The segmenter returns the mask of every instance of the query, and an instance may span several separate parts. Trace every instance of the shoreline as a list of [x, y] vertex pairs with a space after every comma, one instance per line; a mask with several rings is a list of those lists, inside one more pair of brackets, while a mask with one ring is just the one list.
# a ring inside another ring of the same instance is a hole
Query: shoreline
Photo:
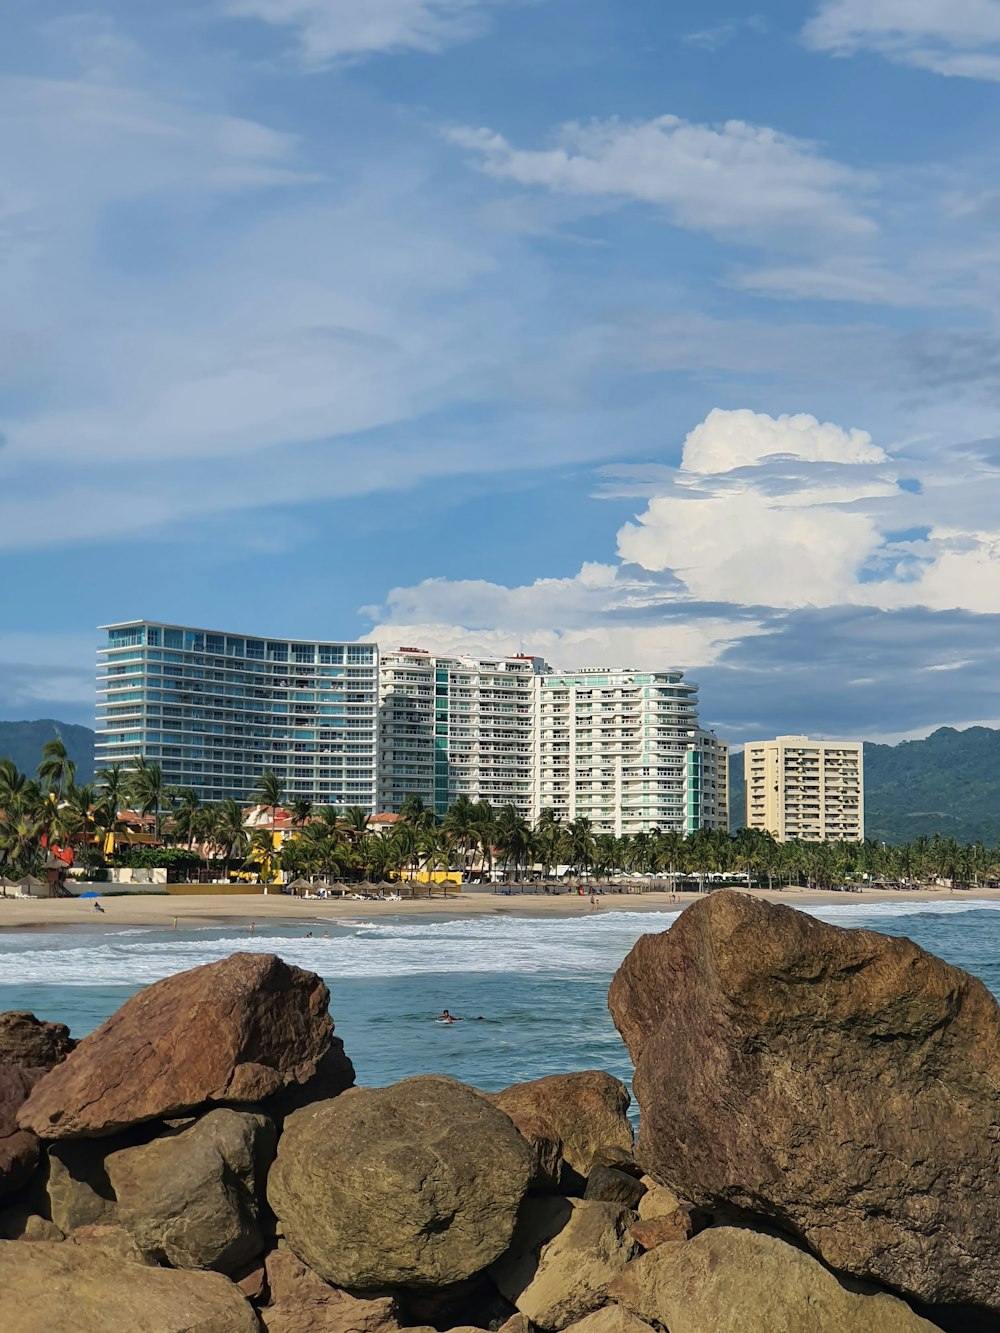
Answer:
[[[143, 895], [102, 896], [103, 916], [93, 913], [92, 899], [0, 899], [0, 932], [77, 926], [109, 931], [125, 927], [171, 927], [174, 922], [211, 926], [239, 922], [291, 921], [369, 921], [381, 918], [454, 919], [510, 915], [546, 919], [598, 915], [612, 911], [675, 913], [704, 895], [693, 892], [601, 895], [597, 909], [591, 905], [589, 896], [516, 894], [510, 897], [481, 891], [465, 892], [452, 897], [389, 902], [298, 899], [282, 895]], [[796, 888], [779, 890], [753, 889], [748, 892], [767, 901], [801, 907], [840, 907], [860, 909], [877, 905], [898, 908], [919, 903], [949, 902], [958, 903], [1000, 902], [1000, 889], [983, 888], [957, 891], [936, 888], [902, 892], [869, 889], [857, 894]]]

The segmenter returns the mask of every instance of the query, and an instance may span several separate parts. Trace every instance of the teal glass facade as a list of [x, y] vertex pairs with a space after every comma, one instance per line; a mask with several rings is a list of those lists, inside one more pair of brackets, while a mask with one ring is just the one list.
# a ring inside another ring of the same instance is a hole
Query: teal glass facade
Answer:
[[97, 760], [99, 766], [119, 761], [131, 765], [141, 756], [160, 765], [168, 785], [195, 789], [202, 801], [249, 800], [261, 772], [272, 769], [284, 783], [286, 801], [308, 799], [315, 803], [375, 809], [376, 722], [378, 709], [378, 648], [373, 644], [279, 640], [144, 621], [109, 626], [99, 666]]

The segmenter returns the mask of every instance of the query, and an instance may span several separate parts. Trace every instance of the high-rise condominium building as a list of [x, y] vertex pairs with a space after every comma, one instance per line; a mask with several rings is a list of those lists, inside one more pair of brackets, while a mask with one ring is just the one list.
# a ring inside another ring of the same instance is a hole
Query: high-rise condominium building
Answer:
[[696, 685], [684, 681], [681, 671], [640, 672], [624, 669], [588, 669], [570, 673], [549, 672], [539, 677], [536, 691], [534, 816], [551, 807], [564, 821], [588, 818], [596, 833], [631, 834], [656, 828], [688, 834], [702, 828], [727, 828], [726, 743], [698, 729]]
[[496, 658], [444, 657], [413, 648], [382, 654], [380, 666], [379, 804], [385, 811], [398, 811], [407, 795], [420, 796], [426, 807], [442, 815], [459, 795], [501, 806], [512, 803], [526, 818], [532, 816], [533, 736], [535, 685], [538, 673], [547, 669], [542, 659], [523, 655]]
[[565, 820], [589, 818], [596, 833], [628, 834], [657, 828], [685, 833], [728, 826], [727, 745], [697, 726], [697, 688], [676, 671], [588, 670], [555, 674], [541, 658], [440, 656], [409, 647], [380, 655], [376, 644], [273, 640], [143, 621], [109, 625], [98, 678], [98, 764], [133, 764], [140, 756], [161, 766], [167, 785], [193, 788], [203, 801], [249, 800], [263, 771], [272, 769], [282, 781], [286, 800], [395, 812], [411, 794], [441, 816], [460, 795], [499, 807], [510, 803], [529, 820], [551, 807]]
[[812, 740], [804, 736], [782, 736], [771, 741], [747, 743], [744, 753], [744, 768], [746, 783], [746, 826], [770, 831], [779, 842], [840, 840], [861, 841], [864, 837], [863, 796], [863, 745], [858, 742]]
[[376, 723], [378, 708], [378, 650], [374, 644], [274, 640], [144, 621], [109, 625], [98, 678], [97, 764], [132, 763], [141, 756], [160, 765], [168, 785], [193, 788], [204, 802], [230, 796], [247, 801], [263, 770], [273, 770], [283, 781], [286, 800], [308, 799], [318, 803], [376, 809]]

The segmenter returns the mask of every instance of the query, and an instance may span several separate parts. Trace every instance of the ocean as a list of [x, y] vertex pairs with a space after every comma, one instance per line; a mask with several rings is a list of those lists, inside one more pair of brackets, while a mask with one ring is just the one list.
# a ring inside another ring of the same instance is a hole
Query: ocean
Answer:
[[[521, 917], [513, 910], [475, 919], [407, 919], [401, 916], [354, 922], [259, 923], [253, 937], [239, 924], [172, 931], [81, 926], [59, 930], [17, 930], [0, 933], [0, 1009], [30, 1009], [43, 1018], [67, 1023], [76, 1037], [92, 1031], [132, 994], [161, 977], [245, 950], [271, 952], [322, 975], [331, 990], [331, 1013], [362, 1084], [377, 1087], [416, 1073], [444, 1073], [490, 1091], [544, 1074], [590, 1068], [602, 1068], [629, 1082], [632, 1069], [606, 1008], [606, 994], [614, 971], [640, 934], [668, 929], [676, 914], [605, 910], [571, 918]], [[816, 910], [813, 914], [836, 924], [901, 934], [978, 976], [1000, 996], [1000, 903], [970, 901], [896, 902], [860, 907], [845, 904]], [[434, 1023], [434, 1016], [446, 1007], [464, 1020], [452, 1026]]]

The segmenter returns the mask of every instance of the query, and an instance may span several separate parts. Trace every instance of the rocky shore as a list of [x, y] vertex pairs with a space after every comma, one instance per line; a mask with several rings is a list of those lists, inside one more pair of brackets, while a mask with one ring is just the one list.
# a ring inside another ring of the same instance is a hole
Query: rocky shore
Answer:
[[535, 1333], [916, 1333], [920, 1330], [1000, 1330], [1000, 1009], [981, 983], [901, 939], [838, 928], [738, 892], [718, 891], [688, 908], [669, 932], [641, 938], [614, 978], [608, 1004], [634, 1062], [641, 1131], [634, 1144], [625, 1086], [599, 1070], [553, 1076], [491, 1094], [430, 1074], [380, 1089], [359, 1088], [329, 1013], [322, 980], [271, 955], [239, 954], [149, 986], [82, 1042], [26, 1013], [0, 1014], [0, 1326], [8, 1333], [423, 1333]]

